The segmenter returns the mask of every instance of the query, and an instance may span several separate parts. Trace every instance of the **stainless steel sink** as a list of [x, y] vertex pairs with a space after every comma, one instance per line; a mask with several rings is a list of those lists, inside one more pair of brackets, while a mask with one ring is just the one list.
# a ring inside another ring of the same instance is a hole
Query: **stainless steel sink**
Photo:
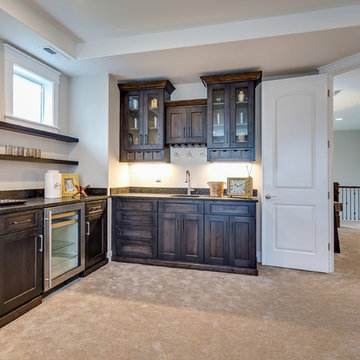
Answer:
[[201, 195], [193, 195], [181, 194], [177, 194], [175, 195], [171, 195], [171, 197], [185, 198], [189, 198], [198, 197]]

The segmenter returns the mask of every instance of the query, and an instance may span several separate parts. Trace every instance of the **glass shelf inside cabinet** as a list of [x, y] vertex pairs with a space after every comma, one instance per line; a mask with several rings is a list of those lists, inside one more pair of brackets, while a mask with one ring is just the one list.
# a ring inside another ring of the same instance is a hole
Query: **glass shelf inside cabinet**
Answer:
[[248, 111], [247, 106], [243, 108], [243, 103], [241, 103], [236, 105], [236, 118], [235, 139], [235, 143], [240, 143], [247, 142], [248, 140]]
[[159, 144], [159, 96], [157, 95], [150, 95], [152, 94], [148, 95], [148, 110], [147, 127], [148, 131], [146, 140], [146, 144], [149, 145], [155, 145]]
[[220, 143], [225, 143], [225, 112], [224, 105], [225, 93], [224, 89], [213, 89], [212, 92], [212, 142], [222, 144]]

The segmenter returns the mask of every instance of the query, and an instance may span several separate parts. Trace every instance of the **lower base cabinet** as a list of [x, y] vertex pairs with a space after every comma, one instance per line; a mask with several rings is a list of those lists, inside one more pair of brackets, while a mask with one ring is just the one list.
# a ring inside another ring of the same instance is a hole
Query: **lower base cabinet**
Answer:
[[86, 270], [103, 261], [106, 259], [107, 247], [107, 213], [106, 200], [101, 200], [99, 201], [90, 201], [85, 204], [85, 220], [86, 224], [85, 247], [85, 266]]
[[236, 200], [170, 200], [141, 200], [140, 199], [121, 198], [113, 198], [113, 260], [137, 262], [156, 265], [160, 265], [199, 269], [252, 274], [257, 275], [255, 221], [255, 215], [256, 203]]
[[255, 268], [256, 264], [255, 244], [254, 240], [255, 236], [255, 222], [253, 217], [246, 217], [219, 215], [205, 215], [205, 262], [209, 264], [220, 265], [226, 265]]
[[204, 239], [203, 226], [203, 215], [184, 215], [169, 213], [161, 213], [159, 216], [159, 236], [158, 240], [159, 246], [159, 258], [166, 260], [177, 260], [202, 263], [203, 261], [203, 243]]
[[[17, 213], [5, 215], [0, 221], [4, 219], [5, 226], [3, 233], [0, 237], [0, 318], [27, 303], [40, 296], [42, 292], [43, 254], [42, 215], [40, 211], [28, 211], [30, 212]], [[27, 230], [20, 231], [22, 228]], [[2, 323], [0, 320], [0, 327]]]

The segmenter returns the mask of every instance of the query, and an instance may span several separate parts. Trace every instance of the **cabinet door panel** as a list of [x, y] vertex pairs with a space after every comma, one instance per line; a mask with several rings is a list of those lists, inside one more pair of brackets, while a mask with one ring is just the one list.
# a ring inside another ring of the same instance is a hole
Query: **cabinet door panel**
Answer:
[[164, 149], [164, 94], [163, 90], [155, 89], [143, 91], [144, 101], [143, 135], [142, 144], [143, 149]]
[[224, 216], [206, 215], [205, 218], [205, 263], [217, 265], [229, 265], [229, 251], [228, 228], [229, 221], [228, 216]]
[[180, 216], [175, 214], [162, 213], [164, 214], [159, 214], [158, 222], [159, 226], [159, 236], [158, 240], [159, 250], [159, 258], [166, 260], [180, 260]]
[[206, 143], [206, 106], [195, 106], [187, 108], [187, 130], [186, 132], [187, 136], [187, 140], [192, 143]]
[[37, 229], [31, 230], [0, 236], [0, 316], [5, 314], [13, 310], [41, 294], [42, 290], [42, 252], [40, 252], [41, 244], [40, 236], [42, 233], [41, 227]]
[[182, 107], [167, 108], [166, 119], [166, 140], [167, 144], [182, 143], [186, 141], [186, 129], [187, 125], [186, 120], [186, 108]]
[[116, 256], [125, 257], [131, 257], [147, 259], [152, 259], [156, 258], [157, 249], [156, 248], [156, 242], [129, 241], [117, 239], [116, 244]]
[[143, 97], [140, 91], [131, 91], [126, 94], [123, 98], [122, 107], [122, 118], [124, 122], [124, 135], [123, 139], [126, 150], [137, 149], [141, 148], [141, 144], [143, 129]]
[[86, 268], [87, 268], [106, 258], [107, 246], [107, 219], [106, 212], [102, 213], [102, 214], [88, 218], [86, 220], [87, 231], [85, 239], [86, 242], [85, 247], [85, 264]]
[[208, 121], [207, 140], [209, 148], [228, 148], [230, 144], [229, 143], [230, 130], [229, 126], [230, 118], [229, 91], [229, 85], [227, 84], [208, 85], [208, 104], [207, 115]]
[[203, 215], [183, 215], [181, 218], [181, 227], [182, 225], [181, 234], [181, 260], [186, 261], [199, 263], [203, 262], [203, 240], [204, 236], [203, 231]]
[[254, 122], [254, 86], [253, 82], [239, 82], [231, 84], [230, 92], [231, 100], [230, 98], [231, 110], [230, 118], [231, 128], [231, 133], [230, 146], [238, 148], [241, 147], [254, 147], [254, 129], [255, 131]]
[[255, 218], [245, 217], [230, 216], [230, 265], [245, 267], [256, 268], [255, 237]]

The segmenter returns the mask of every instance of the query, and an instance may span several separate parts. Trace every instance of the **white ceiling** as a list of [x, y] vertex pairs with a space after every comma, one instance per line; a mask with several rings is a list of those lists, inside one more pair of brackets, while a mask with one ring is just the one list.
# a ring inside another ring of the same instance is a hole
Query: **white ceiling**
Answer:
[[168, 31], [259, 18], [306, 12], [355, 4], [360, 4], [355, 0], [307, 0], [296, 1], [282, 0], [188, 0], [153, 0], [149, 1], [129, 0], [93, 0], [89, 1], [75, 0], [28, 0], [27, 2], [34, 7], [36, 5], [45, 11], [59, 23], [66, 27], [77, 37], [86, 42], [118, 38], [127, 36]]
[[[339, 4], [339, 0], [305, 0], [299, 1], [277, 0], [215, 0], [151, 0], [89, 0], [0, 0], [0, 38], [13, 44], [71, 76], [110, 73], [118, 79], [143, 79], [168, 78], [174, 83], [200, 82], [199, 76], [206, 73], [253, 70], [261, 69], [265, 76], [315, 71], [318, 67], [360, 52], [360, 1], [344, 0]], [[44, 52], [40, 47], [51, 45], [73, 59], [60, 62]]]
[[[342, 90], [334, 98], [334, 130], [360, 130], [360, 68], [334, 77], [334, 90]], [[341, 121], [335, 121], [339, 117], [344, 119]]]

